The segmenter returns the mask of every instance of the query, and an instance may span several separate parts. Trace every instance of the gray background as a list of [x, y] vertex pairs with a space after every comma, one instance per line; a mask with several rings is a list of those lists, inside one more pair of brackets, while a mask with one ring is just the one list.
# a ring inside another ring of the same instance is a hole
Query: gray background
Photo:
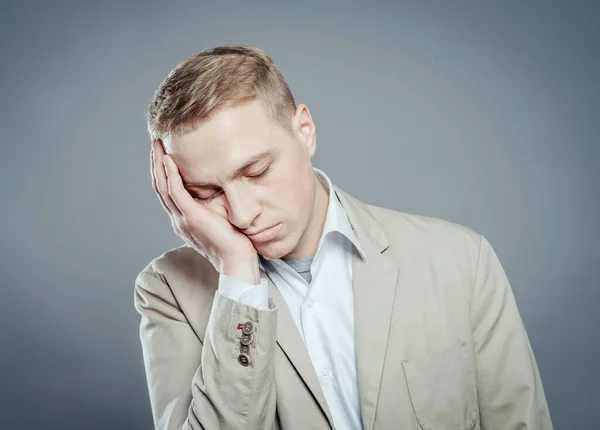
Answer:
[[318, 126], [318, 148], [313, 165], [324, 170], [337, 185], [367, 203], [453, 220], [484, 234], [494, 246], [511, 281], [541, 372], [556, 429], [598, 429], [599, 295], [599, 183], [600, 57], [598, 53], [600, 9], [596, 1], [454, 1], [327, 5], [316, 2], [219, 2], [219, 6], [192, 2], [3, 2], [0, 10], [1, 108], [2, 151], [0, 157], [0, 429], [149, 429], [151, 417], [138, 333], [139, 317], [133, 307], [133, 278], [153, 257], [180, 244], [149, 184], [149, 147], [143, 111], [161, 80], [183, 58], [221, 43], [248, 43], [268, 50], [287, 79], [298, 102], [307, 103]]

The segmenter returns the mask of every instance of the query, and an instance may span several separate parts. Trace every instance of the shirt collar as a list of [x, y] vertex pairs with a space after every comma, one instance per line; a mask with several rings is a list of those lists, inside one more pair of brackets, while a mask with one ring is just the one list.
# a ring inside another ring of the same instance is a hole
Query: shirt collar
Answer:
[[[324, 172], [317, 168], [313, 167], [313, 171], [328, 193], [329, 199], [327, 212], [322, 234], [319, 243], [317, 250], [317, 255], [324, 241], [328, 234], [334, 232], [338, 232], [348, 239], [354, 246], [360, 254], [366, 261], [366, 256], [356, 236], [353, 231], [347, 216], [335, 192], [332, 182]], [[259, 262], [259, 266], [264, 270], [261, 259], [270, 260], [260, 255]]]

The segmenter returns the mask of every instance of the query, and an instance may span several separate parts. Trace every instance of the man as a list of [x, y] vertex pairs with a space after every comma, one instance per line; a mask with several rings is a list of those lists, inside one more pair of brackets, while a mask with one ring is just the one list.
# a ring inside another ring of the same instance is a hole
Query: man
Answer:
[[135, 307], [141, 315], [140, 333], [154, 422], [157, 429], [517, 429], [552, 429], [551, 421], [537, 365], [507, 278], [493, 249], [484, 237], [465, 227], [439, 219], [403, 213], [362, 203], [333, 184], [327, 175], [310, 164], [316, 149], [316, 126], [306, 105], [297, 106], [282, 76], [263, 50], [232, 44], [203, 52], [180, 63], [159, 86], [146, 113], [152, 142], [152, 184], [177, 233], [187, 244], [160, 255], [141, 271], [135, 282]]

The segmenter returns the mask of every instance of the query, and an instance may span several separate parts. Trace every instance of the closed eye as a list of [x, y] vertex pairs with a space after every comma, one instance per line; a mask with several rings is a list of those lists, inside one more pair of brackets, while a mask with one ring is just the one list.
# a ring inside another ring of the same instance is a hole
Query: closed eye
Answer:
[[271, 171], [271, 167], [269, 165], [269, 167], [259, 174], [258, 175], [248, 176], [255, 179], [264, 177]]
[[[272, 171], [271, 167], [269, 167], [262, 172], [256, 175], [250, 175], [247, 177], [255, 179], [260, 179], [265, 177]], [[198, 200], [206, 202], [211, 200], [217, 197], [221, 194], [221, 191], [218, 191], [205, 198], [199, 197], [195, 197], [196, 200]]]
[[209, 201], [217, 197], [220, 193], [221, 192], [216, 192], [210, 195], [210, 196], [206, 198], [198, 197], [199, 196], [194, 197], [195, 200], [204, 201]]

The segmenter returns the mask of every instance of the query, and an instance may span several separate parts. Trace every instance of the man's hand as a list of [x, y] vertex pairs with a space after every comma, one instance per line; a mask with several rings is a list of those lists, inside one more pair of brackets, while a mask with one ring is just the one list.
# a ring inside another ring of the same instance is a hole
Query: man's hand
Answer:
[[257, 285], [260, 281], [259, 276], [257, 251], [250, 240], [227, 220], [193, 199], [184, 186], [176, 164], [169, 155], [165, 155], [164, 149], [160, 141], [154, 141], [152, 150], [151, 162], [152, 185], [163, 207], [169, 216], [175, 233], [189, 244], [198, 252], [210, 261], [218, 272]]

